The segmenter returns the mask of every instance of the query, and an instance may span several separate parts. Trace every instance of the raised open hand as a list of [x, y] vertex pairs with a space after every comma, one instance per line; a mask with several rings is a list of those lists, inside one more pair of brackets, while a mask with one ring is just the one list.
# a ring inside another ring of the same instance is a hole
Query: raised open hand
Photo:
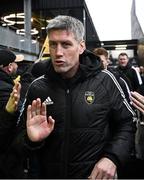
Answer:
[[31, 141], [36, 142], [40, 141], [44, 139], [53, 131], [54, 127], [54, 120], [50, 115], [47, 119], [46, 106], [43, 102], [42, 104], [40, 98], [35, 99], [37, 100], [33, 100], [32, 105], [29, 105], [27, 109], [27, 132], [28, 136]]
[[17, 109], [18, 107], [18, 103], [20, 98], [21, 84], [18, 82], [16, 82], [13, 88], [13, 89], [12, 93], [11, 93], [7, 103], [6, 106], [6, 111], [10, 113], [14, 113]]
[[137, 92], [131, 92], [131, 95], [132, 105], [144, 114], [144, 96], [140, 94]]

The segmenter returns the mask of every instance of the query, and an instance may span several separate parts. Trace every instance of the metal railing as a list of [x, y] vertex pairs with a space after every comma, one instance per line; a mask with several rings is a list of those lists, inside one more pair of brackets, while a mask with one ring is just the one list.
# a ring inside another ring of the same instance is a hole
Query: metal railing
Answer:
[[11, 30], [8, 26], [6, 27], [4, 27], [0, 26], [0, 45], [5, 46], [9, 48], [14, 48], [19, 50], [20, 51], [22, 50], [28, 53], [30, 53], [38, 55], [39, 53], [39, 44], [36, 40], [32, 40], [27, 38], [24, 36], [18, 34], [17, 35], [15, 31]]

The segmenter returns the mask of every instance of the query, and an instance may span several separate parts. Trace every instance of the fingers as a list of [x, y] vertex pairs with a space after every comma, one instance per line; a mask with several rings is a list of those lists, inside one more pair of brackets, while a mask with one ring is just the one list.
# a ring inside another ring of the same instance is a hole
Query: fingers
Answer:
[[18, 81], [15, 85], [15, 89], [16, 89], [18, 94], [20, 95], [21, 87], [21, 85]]
[[134, 102], [136, 101], [132, 99], [133, 101], [132, 105], [137, 109], [143, 113], [144, 113], [144, 105], [138, 102]]
[[99, 160], [95, 165], [92, 171], [90, 176], [87, 178], [92, 179], [113, 179], [114, 175], [115, 177], [116, 171], [116, 166], [110, 159], [106, 158], [103, 158]]
[[45, 116], [46, 116], [46, 104], [44, 103], [42, 103], [41, 114]]
[[16, 90], [18, 94], [19, 93], [20, 95], [21, 86], [22, 85], [18, 82], [14, 85], [13, 90], [13, 91]]
[[131, 97], [133, 103], [139, 105], [137, 106], [141, 106], [144, 107], [144, 103], [143, 103], [139, 100], [133, 97]]
[[10, 96], [13, 98], [13, 101], [19, 101], [20, 97], [21, 85], [21, 84], [17, 82], [14, 86], [13, 89], [13, 90]]
[[48, 118], [48, 122], [51, 127], [52, 131], [54, 128], [55, 120], [51, 117], [53, 116], [49, 116]]
[[132, 97], [131, 95], [132, 105], [143, 113], [144, 113], [144, 96], [143, 96], [140, 94], [136, 92], [131, 92]]
[[[29, 105], [27, 109], [27, 119], [28, 121], [34, 117], [38, 115], [46, 116], [47, 114], [46, 106], [45, 103], [41, 103], [41, 99], [40, 98], [36, 98], [38, 99], [32, 101], [32, 105]], [[54, 120], [51, 115], [50, 117], [49, 115], [48, 119], [48, 123], [53, 129], [55, 121]]]
[[136, 99], [142, 103], [144, 102], [144, 96], [143, 96], [137, 92], [131, 92], [131, 95]]
[[46, 116], [46, 107], [45, 103], [41, 103], [41, 99], [40, 98], [36, 98], [38, 99], [32, 101], [32, 103], [31, 107], [28, 108], [28, 113], [31, 113], [31, 118], [32, 118], [37, 115], [41, 115]]
[[21, 76], [19, 75], [18, 74], [17, 78], [14, 79], [14, 84], [18, 83], [20, 80]]
[[40, 115], [41, 109], [41, 102], [40, 98], [35, 99], [37, 100], [33, 100], [31, 108], [31, 112], [32, 118], [37, 115]]
[[40, 111], [41, 110], [39, 110], [41, 106], [40, 103], [41, 105], [41, 100], [39, 99], [35, 100], [33, 100], [31, 105], [28, 105], [27, 112], [27, 125], [29, 125], [31, 119], [37, 115]]
[[27, 125], [28, 125], [31, 118], [32, 118], [31, 109], [31, 105], [28, 105], [27, 112]]

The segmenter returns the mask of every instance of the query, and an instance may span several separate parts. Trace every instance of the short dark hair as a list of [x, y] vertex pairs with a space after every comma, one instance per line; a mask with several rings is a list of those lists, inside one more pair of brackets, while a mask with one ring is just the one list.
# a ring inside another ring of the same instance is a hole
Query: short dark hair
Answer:
[[128, 53], [123, 52], [119, 54], [118, 58], [121, 56], [127, 56], [127, 58], [129, 58], [127, 54]]
[[97, 48], [96, 47], [93, 51], [94, 54], [98, 56], [103, 55], [108, 58], [108, 52], [105, 48], [101, 47]]

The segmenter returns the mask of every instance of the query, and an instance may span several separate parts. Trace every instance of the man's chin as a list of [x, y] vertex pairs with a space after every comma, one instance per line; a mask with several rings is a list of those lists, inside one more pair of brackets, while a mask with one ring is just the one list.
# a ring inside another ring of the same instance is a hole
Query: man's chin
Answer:
[[54, 70], [58, 73], [62, 74], [66, 72], [67, 71], [63, 68], [59, 67], [54, 67]]

